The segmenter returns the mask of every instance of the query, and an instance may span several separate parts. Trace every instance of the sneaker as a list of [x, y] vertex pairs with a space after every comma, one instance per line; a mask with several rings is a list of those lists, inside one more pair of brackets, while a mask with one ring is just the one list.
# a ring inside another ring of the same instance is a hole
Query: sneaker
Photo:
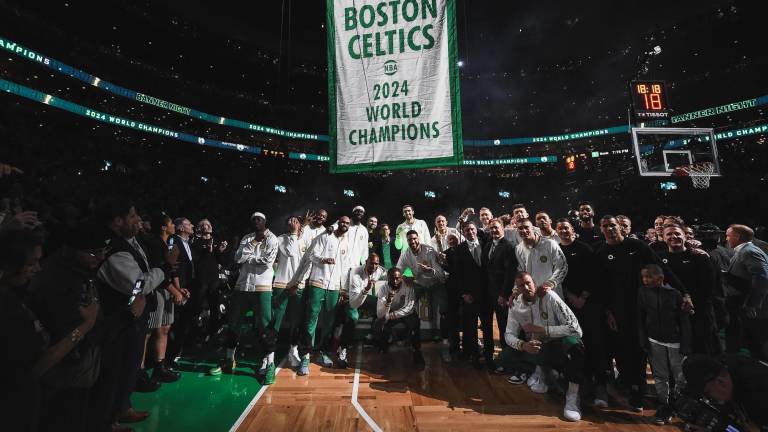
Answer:
[[342, 347], [339, 347], [337, 351], [338, 365], [339, 368], [345, 369], [348, 367], [347, 358], [347, 349]]
[[508, 377], [507, 381], [511, 384], [516, 385], [520, 385], [525, 384], [528, 378], [528, 374], [525, 372], [519, 372]]
[[262, 361], [262, 363], [260, 367], [256, 373], [260, 376], [265, 376], [269, 365], [268, 358], [265, 356]]
[[418, 371], [423, 371], [425, 367], [425, 362], [423, 357], [420, 351], [414, 351], [413, 354], [413, 361], [415, 366]]
[[672, 420], [672, 411], [673, 413], [672, 407], [668, 404], [660, 404], [655, 414], [653, 422], [657, 425], [664, 425], [670, 423]]
[[178, 372], [168, 368], [162, 363], [158, 363], [158, 365], [154, 368], [152, 376], [152, 380], [162, 383], [171, 383], [179, 380], [182, 375]]
[[[504, 366], [498, 366], [492, 370], [494, 371], [493, 372], [498, 375], [502, 375], [506, 374], [506, 368], [505, 370]], [[527, 373], [526, 375], [526, 380], [527, 378]]]
[[308, 356], [304, 356], [301, 361], [301, 363], [298, 372], [297, 370], [297, 375], [301, 376], [305, 376], [309, 375], [309, 370], [310, 360]]
[[537, 366], [534, 372], [528, 378], [526, 382], [527, 386], [531, 387], [541, 380], [541, 367]]
[[270, 385], [275, 383], [275, 374], [276, 370], [275, 365], [274, 363], [269, 363], [267, 367], [266, 372], [264, 376], [264, 385]]
[[329, 355], [325, 352], [323, 351], [321, 352], [320, 353], [320, 362], [323, 367], [332, 368], [334, 365], [332, 360]]
[[298, 353], [298, 347], [294, 345], [291, 348], [288, 355], [290, 366], [295, 369], [299, 367], [301, 363], [301, 359]]
[[210, 375], [221, 375], [222, 373], [229, 374], [233, 373], [236, 367], [236, 362], [233, 358], [233, 360], [225, 360], [219, 365], [210, 369], [209, 372]]
[[151, 378], [144, 368], [139, 372], [139, 376], [136, 383], [135, 391], [145, 393], [153, 392], [159, 389], [161, 385], [158, 381]]
[[543, 394], [547, 393], [549, 391], [549, 387], [543, 379], [538, 379], [534, 384], [530, 386], [531, 391], [535, 392], [533, 393]]
[[447, 342], [443, 341], [441, 344], [441, 357], [443, 362], [449, 363], [453, 360], [452, 359], [450, 351], [450, 344]]
[[598, 408], [608, 408], [608, 396], [606, 388], [602, 385], [598, 385], [595, 390], [594, 406]]
[[629, 405], [634, 411], [639, 413], [643, 411], [643, 395], [639, 389], [632, 389], [629, 396], [628, 401]]
[[581, 413], [579, 403], [578, 391], [574, 392], [569, 391], [566, 395], [565, 400], [565, 405], [563, 414], [565, 419], [569, 421], [575, 422], [581, 420]]

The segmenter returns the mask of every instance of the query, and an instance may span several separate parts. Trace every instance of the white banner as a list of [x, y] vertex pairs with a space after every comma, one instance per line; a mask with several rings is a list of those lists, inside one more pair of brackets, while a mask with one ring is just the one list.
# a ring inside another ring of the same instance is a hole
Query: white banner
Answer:
[[328, 28], [328, 70], [330, 133], [330, 170], [335, 173], [458, 165], [463, 158], [455, 24], [455, 0], [327, 0]]

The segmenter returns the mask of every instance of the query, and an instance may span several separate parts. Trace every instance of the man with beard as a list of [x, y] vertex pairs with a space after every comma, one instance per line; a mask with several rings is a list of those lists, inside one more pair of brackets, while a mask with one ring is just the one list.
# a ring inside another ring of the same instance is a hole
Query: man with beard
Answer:
[[327, 211], [321, 208], [318, 212], [314, 213], [308, 211], [303, 220], [303, 225], [301, 233], [302, 238], [307, 245], [311, 244], [314, 239], [319, 235], [327, 231], [324, 225], [327, 221], [328, 215]]
[[579, 226], [574, 228], [578, 238], [578, 239], [592, 246], [602, 241], [603, 239], [600, 228], [595, 226], [594, 221], [595, 213], [593, 205], [587, 201], [583, 201], [578, 204]]
[[[513, 300], [509, 313], [508, 323], [504, 336], [508, 345], [500, 356], [507, 369], [518, 371], [508, 381], [513, 384], [527, 383], [533, 392], [543, 394], [549, 391], [550, 368], [555, 368], [563, 371], [568, 381], [568, 387], [565, 398], [564, 417], [569, 421], [579, 421], [581, 417], [579, 398], [579, 384], [582, 380], [582, 372], [584, 365], [584, 346], [581, 340], [582, 333], [578, 320], [562, 299], [553, 290], [546, 290], [536, 284], [529, 274], [523, 271], [515, 276], [515, 285], [521, 294]], [[526, 335], [520, 339], [521, 331]]]
[[378, 217], [372, 215], [368, 217], [367, 224], [367, 228], [369, 241], [368, 246], [368, 253], [375, 252], [374, 245], [378, 242], [380, 233]]
[[421, 352], [420, 329], [420, 321], [416, 309], [416, 299], [414, 289], [410, 282], [403, 278], [401, 270], [395, 267], [387, 271], [387, 284], [378, 292], [377, 313], [377, 318], [374, 324], [375, 338], [382, 352], [387, 352], [392, 328], [399, 324], [405, 325], [408, 332], [413, 350], [413, 359], [414, 365], [419, 372], [425, 369], [425, 363]]
[[240, 272], [233, 293], [229, 314], [228, 334], [226, 340], [226, 358], [221, 367], [212, 369], [210, 374], [232, 373], [236, 365], [235, 354], [239, 343], [241, 319], [251, 310], [259, 331], [259, 343], [265, 355], [258, 373], [263, 376], [265, 385], [274, 383], [275, 375], [274, 353], [276, 344], [277, 334], [270, 326], [272, 319], [272, 283], [274, 275], [273, 265], [278, 254], [278, 238], [266, 228], [266, 216], [260, 212], [255, 212], [251, 217], [252, 232], [243, 236], [234, 258], [236, 264], [240, 266]]
[[[431, 236], [428, 226], [425, 221], [415, 218], [415, 212], [412, 205], [407, 204], [402, 207], [402, 213], [405, 220], [397, 226], [395, 234], [395, 245], [398, 250], [401, 250], [401, 254], [404, 253], [408, 246], [407, 233], [412, 230], [416, 232], [421, 240], [428, 242]], [[401, 269], [406, 277], [410, 274], [406, 269], [402, 268]], [[409, 269], [413, 272], [416, 269]]]
[[[505, 238], [510, 241], [515, 248], [521, 241], [521, 236], [517, 228], [520, 221], [524, 219], [529, 219], [529, 214], [524, 204], [519, 203], [512, 206], [512, 219], [510, 225], [505, 230]], [[534, 230], [539, 236], [541, 233], [538, 227], [533, 227]]]
[[[326, 367], [333, 367], [333, 362], [326, 352], [331, 338], [335, 307], [338, 302], [340, 290], [350, 267], [351, 245], [347, 234], [351, 221], [349, 217], [342, 216], [335, 231], [321, 234], [315, 239], [309, 250], [305, 253], [295, 274], [286, 287], [292, 296], [297, 292], [300, 281], [307, 270], [311, 267], [308, 286], [305, 287], [303, 295], [305, 307], [302, 328], [300, 335], [299, 353], [301, 357], [301, 364], [297, 373], [302, 376], [309, 374], [310, 354], [315, 345], [319, 346], [322, 365]], [[315, 333], [322, 312], [323, 339], [316, 343]]]
[[597, 295], [593, 295], [595, 290], [593, 273], [596, 268], [594, 252], [591, 246], [577, 238], [572, 225], [568, 219], [558, 219], [557, 224], [557, 231], [560, 238], [560, 247], [566, 257], [569, 271], [562, 283], [565, 300], [574, 312], [582, 327], [586, 358], [585, 366], [585, 378], [590, 381], [594, 380], [595, 388], [595, 394], [594, 405], [599, 408], [608, 408], [606, 388], [608, 364], [608, 357], [606, 352], [605, 313], [604, 307]]
[[288, 284], [295, 275], [302, 258], [309, 247], [301, 235], [301, 224], [297, 217], [290, 217], [287, 222], [287, 232], [278, 237], [278, 248], [276, 273], [273, 283], [273, 292], [274, 302], [272, 328], [275, 332], [279, 333], [285, 314], [288, 314], [290, 324], [289, 329], [290, 346], [288, 355], [291, 366], [295, 368], [299, 367], [301, 360], [298, 353], [298, 334], [302, 313], [301, 302], [305, 280], [308, 274], [300, 276], [297, 292], [291, 295], [286, 288]]
[[[495, 313], [498, 330], [500, 334], [504, 333], [507, 324], [509, 300], [514, 284], [514, 278], [518, 265], [514, 246], [504, 237], [505, 233], [502, 223], [499, 219], [492, 219], [489, 223], [490, 239], [485, 242], [482, 256], [484, 269], [487, 275], [487, 314], [492, 317]], [[502, 336], [499, 343], [503, 350], [506, 346], [506, 340]]]
[[[440, 320], [440, 338], [442, 339], [441, 354], [444, 360], [450, 359], [450, 342], [449, 325], [447, 321], [447, 297], [445, 285], [446, 275], [441, 265], [439, 255], [431, 246], [421, 243], [421, 239], [415, 229], [407, 232], [408, 248], [403, 251], [398, 261], [397, 268], [410, 268], [414, 274], [412, 282], [416, 295], [417, 303], [421, 301], [422, 297], [432, 306], [432, 328], [438, 328], [438, 316]], [[440, 315], [434, 313], [436, 307]]]
[[[665, 279], [679, 289], [684, 286], [675, 275], [668, 270], [655, 253], [642, 241], [622, 236], [617, 219], [611, 215], [604, 215], [599, 222], [606, 242], [600, 244], [596, 251], [597, 266], [595, 286], [602, 292], [595, 293], [601, 296], [606, 308], [607, 323], [610, 330], [617, 333], [614, 349], [617, 365], [622, 383], [630, 387], [629, 404], [637, 413], [643, 410], [642, 397], [645, 384], [646, 356], [641, 347], [638, 337], [637, 297], [640, 286], [640, 271], [646, 264], [658, 264], [665, 270]], [[686, 308], [692, 309], [689, 296], [685, 302]]]
[[568, 271], [568, 264], [563, 252], [554, 241], [543, 237], [535, 231], [533, 225], [529, 219], [523, 219], [518, 222], [517, 229], [522, 241], [516, 246], [515, 251], [518, 263], [518, 270], [528, 272], [539, 287], [545, 290], [555, 290], [559, 296], [563, 297], [562, 282]]
[[713, 295], [715, 280], [714, 268], [708, 256], [694, 253], [686, 245], [686, 238], [683, 228], [676, 226], [669, 226], [664, 228], [664, 238], [669, 250], [659, 253], [659, 257], [680, 280], [689, 291], [696, 313], [690, 318], [692, 335], [691, 353], [712, 354], [719, 354], [719, 343], [717, 339], [713, 303]]
[[[363, 206], [357, 204], [352, 211], [351, 224], [346, 234], [349, 238], [350, 254], [349, 262], [352, 267], [356, 267], [365, 263], [369, 253], [369, 235], [368, 228], [363, 225], [365, 210]], [[329, 227], [329, 231], [335, 230], [338, 224], [338, 221]]]
[[385, 280], [387, 271], [379, 265], [380, 259], [376, 253], [370, 253], [364, 266], [353, 267], [350, 271], [345, 287], [341, 292], [341, 300], [337, 308], [333, 339], [337, 346], [337, 365], [341, 368], [347, 368], [347, 351], [351, 342], [356, 324], [359, 318], [359, 308], [375, 314], [377, 305], [376, 282]]

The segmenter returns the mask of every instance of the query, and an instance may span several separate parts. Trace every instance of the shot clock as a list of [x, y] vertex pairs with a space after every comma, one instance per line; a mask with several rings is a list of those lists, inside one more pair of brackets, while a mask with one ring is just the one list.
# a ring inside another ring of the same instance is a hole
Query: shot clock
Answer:
[[669, 117], [669, 108], [667, 100], [665, 83], [662, 81], [633, 81], [630, 85], [630, 92], [632, 97], [634, 114], [637, 120], [643, 120], [666, 119]]

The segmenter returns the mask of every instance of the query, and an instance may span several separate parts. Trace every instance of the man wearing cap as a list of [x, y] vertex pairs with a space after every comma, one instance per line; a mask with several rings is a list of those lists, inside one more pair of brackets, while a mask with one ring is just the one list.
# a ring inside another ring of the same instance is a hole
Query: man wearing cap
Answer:
[[334, 317], [334, 311], [338, 302], [340, 290], [350, 267], [350, 257], [351, 247], [349, 237], [346, 235], [351, 222], [349, 217], [343, 215], [338, 221], [337, 227], [333, 232], [321, 234], [314, 240], [309, 250], [304, 255], [294, 276], [287, 285], [286, 289], [293, 295], [297, 292], [300, 281], [307, 270], [311, 267], [308, 286], [305, 286], [303, 295], [305, 304], [304, 319], [300, 334], [299, 353], [301, 357], [301, 364], [298, 371], [298, 375], [308, 375], [310, 354], [315, 344], [315, 334], [319, 319], [323, 316], [321, 325], [323, 332], [323, 339], [316, 344], [321, 348], [322, 365], [326, 367], [332, 367], [333, 363], [330, 357], [326, 354]]
[[240, 265], [240, 272], [232, 297], [229, 315], [229, 325], [226, 343], [226, 358], [221, 367], [212, 369], [210, 373], [232, 372], [236, 366], [235, 353], [238, 344], [241, 319], [248, 311], [252, 311], [260, 333], [259, 341], [265, 355], [258, 373], [264, 376], [264, 384], [274, 384], [275, 367], [274, 354], [277, 334], [269, 325], [272, 319], [272, 282], [274, 274], [273, 266], [278, 252], [278, 238], [266, 228], [266, 216], [260, 212], [255, 212], [251, 217], [252, 232], [243, 237], [235, 254], [235, 263]]
[[712, 357], [700, 354], [696, 354], [687, 358], [683, 364], [683, 373], [687, 383], [684, 394], [692, 398], [698, 399], [702, 397], [714, 402], [715, 406], [733, 409], [736, 418], [743, 426], [752, 423], [764, 429], [768, 424], [768, 400], [765, 396], [765, 392], [768, 387], [768, 365], [755, 359], [735, 354], [725, 354], [719, 357]]

